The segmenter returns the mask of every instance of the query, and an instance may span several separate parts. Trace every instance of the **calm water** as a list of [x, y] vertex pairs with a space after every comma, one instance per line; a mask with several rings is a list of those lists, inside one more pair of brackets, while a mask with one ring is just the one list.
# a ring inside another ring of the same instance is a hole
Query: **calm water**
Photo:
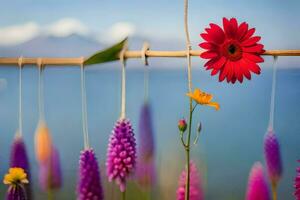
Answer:
[[[206, 191], [206, 199], [243, 199], [246, 188], [249, 171], [255, 161], [263, 161], [262, 144], [268, 121], [271, 84], [271, 70], [264, 68], [270, 63], [266, 62], [263, 66], [262, 76], [254, 76], [252, 81], [247, 81], [243, 84], [230, 85], [217, 82], [215, 77], [211, 78], [208, 73], [195, 68], [193, 75], [193, 85], [214, 94], [214, 99], [220, 103], [221, 109], [217, 112], [211, 108], [202, 107], [195, 112], [194, 123], [202, 121], [203, 129], [198, 145], [194, 146], [192, 152], [192, 159], [198, 162], [202, 172], [203, 180]], [[160, 195], [159, 199], [174, 199], [178, 176], [183, 167], [184, 153], [179, 141], [179, 135], [177, 129], [177, 119], [187, 115], [188, 100], [185, 96], [187, 83], [185, 70], [164, 70], [152, 69], [150, 73], [150, 88], [149, 93], [152, 106], [157, 152], [157, 162], [159, 174], [159, 189], [156, 195]], [[83, 148], [81, 117], [80, 77], [79, 68], [58, 68], [52, 67], [45, 70], [45, 109], [47, 122], [61, 155], [64, 175], [64, 186], [58, 195], [61, 199], [75, 199], [75, 185], [79, 153]], [[284, 168], [284, 175], [279, 188], [279, 199], [292, 199], [293, 181], [297, 164], [296, 160], [300, 158], [300, 125], [299, 121], [300, 111], [299, 101], [300, 95], [300, 69], [278, 70], [278, 81], [276, 97], [275, 129], [281, 143]], [[91, 145], [95, 150], [101, 166], [104, 166], [108, 136], [120, 112], [120, 70], [116, 67], [110, 65], [89, 68], [86, 75], [87, 83], [89, 130]], [[14, 68], [8, 67], [0, 69], [0, 78], [7, 79], [7, 88], [0, 91], [0, 174], [2, 178], [8, 167], [8, 157], [11, 143], [18, 124], [18, 71]], [[24, 70], [24, 103], [24, 135], [30, 158], [33, 172], [37, 170], [34, 154], [33, 138], [38, 119], [37, 104], [37, 70], [33, 67], [29, 67]], [[143, 102], [144, 93], [143, 80], [143, 70], [129, 69], [127, 75], [127, 115], [132, 121], [136, 130], [140, 108]], [[4, 196], [4, 188], [1, 184], [1, 196]], [[179, 64], [185, 65], [184, 60], [179, 60]], [[36, 172], [33, 181], [37, 185]], [[40, 195], [37, 186], [34, 190]], [[106, 196], [110, 195], [108, 191]]]

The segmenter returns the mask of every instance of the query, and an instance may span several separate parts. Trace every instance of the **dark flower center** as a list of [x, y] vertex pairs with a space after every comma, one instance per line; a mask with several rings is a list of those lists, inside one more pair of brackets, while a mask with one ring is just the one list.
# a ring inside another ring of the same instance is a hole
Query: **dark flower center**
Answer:
[[234, 40], [232, 40], [224, 43], [222, 47], [222, 54], [227, 58], [232, 61], [236, 61], [242, 58], [242, 48], [238, 42]]
[[236, 50], [236, 49], [235, 45], [231, 44], [228, 48], [228, 50], [230, 54], [234, 54]]

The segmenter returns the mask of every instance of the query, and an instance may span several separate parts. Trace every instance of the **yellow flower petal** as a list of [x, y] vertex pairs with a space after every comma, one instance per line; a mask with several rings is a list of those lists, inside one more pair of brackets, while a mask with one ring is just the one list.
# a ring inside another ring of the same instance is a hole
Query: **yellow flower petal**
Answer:
[[200, 96], [202, 92], [200, 89], [196, 88], [194, 91], [193, 95], [196, 96]]
[[3, 183], [6, 184], [12, 185], [20, 183], [27, 183], [29, 182], [27, 178], [27, 174], [25, 172], [22, 168], [10, 168], [9, 171], [9, 173], [4, 176], [4, 178]]
[[211, 102], [207, 105], [213, 107], [217, 110], [221, 109], [220, 108], [219, 104], [216, 102]]

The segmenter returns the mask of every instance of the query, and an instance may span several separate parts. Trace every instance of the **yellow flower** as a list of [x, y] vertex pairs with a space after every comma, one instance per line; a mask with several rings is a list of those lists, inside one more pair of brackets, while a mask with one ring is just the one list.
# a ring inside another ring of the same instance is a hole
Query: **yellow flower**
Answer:
[[203, 92], [199, 89], [197, 89], [199, 88], [195, 89], [193, 93], [191, 92], [192, 93], [187, 93], [186, 95], [193, 99], [196, 103], [203, 105], [205, 105], [213, 107], [217, 110], [219, 110], [220, 107], [218, 103], [216, 102], [211, 102], [211, 101], [213, 97], [213, 95]]
[[15, 185], [21, 183], [27, 184], [29, 182], [27, 178], [27, 175], [22, 168], [17, 168], [11, 168], [9, 169], [9, 173], [4, 176], [4, 178], [3, 183], [9, 185]]

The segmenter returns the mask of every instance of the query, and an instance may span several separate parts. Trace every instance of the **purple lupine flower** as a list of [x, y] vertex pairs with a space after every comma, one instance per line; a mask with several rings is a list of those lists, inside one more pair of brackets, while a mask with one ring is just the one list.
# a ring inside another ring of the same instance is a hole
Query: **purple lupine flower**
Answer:
[[142, 107], [140, 115], [139, 128], [139, 145], [138, 152], [142, 154], [147, 158], [148, 157], [152, 157], [154, 154], [155, 148], [153, 130], [152, 124], [151, 109], [149, 103], [145, 103]]
[[[10, 160], [10, 166], [11, 168], [16, 167], [24, 169], [24, 170], [27, 175], [29, 181], [30, 183], [30, 168], [27, 155], [26, 147], [22, 137], [20, 134], [16, 134], [13, 143], [11, 147]], [[31, 199], [32, 194], [30, 184], [26, 184], [25, 187], [26, 192], [28, 199]]]
[[26, 192], [26, 188], [21, 184], [20, 185], [10, 186], [7, 192], [6, 196], [6, 200], [29, 200], [29, 199]]
[[142, 160], [140, 157], [137, 162], [136, 177], [139, 184], [139, 185], [145, 189], [147, 189], [153, 185], [155, 181], [156, 177], [156, 172], [155, 163], [153, 158], [146, 160]]
[[277, 138], [273, 130], [268, 130], [268, 131], [265, 136], [264, 141], [264, 151], [267, 169], [268, 175], [273, 185], [276, 185], [280, 179], [282, 174], [282, 166], [280, 150], [280, 146]]
[[154, 155], [155, 151], [154, 137], [153, 133], [152, 122], [151, 111], [149, 103], [144, 103], [141, 109], [139, 125], [139, 136], [138, 157], [136, 173], [136, 177], [139, 183], [142, 187], [148, 188], [148, 187], [153, 185], [155, 181], [155, 176], [156, 172], [155, 165], [155, 159]]
[[[198, 170], [197, 169], [196, 165], [192, 160], [190, 163], [190, 190], [189, 199], [192, 200], [204, 200], [204, 193], [202, 188], [202, 184], [201, 177]], [[186, 178], [186, 174], [187, 174], [186, 170], [183, 170], [181, 174], [179, 179], [179, 183], [177, 191], [177, 200], [184, 200], [185, 198], [185, 194]]]
[[265, 178], [262, 164], [259, 162], [258, 162], [254, 164], [251, 170], [248, 181], [248, 184], [246, 196], [246, 200], [271, 200], [268, 186], [267, 182]]
[[96, 157], [94, 152], [93, 149], [86, 149], [81, 152], [79, 164], [79, 179], [77, 185], [77, 200], [86, 200], [88, 199], [103, 200], [103, 191], [100, 178], [100, 173]]
[[126, 180], [134, 171], [136, 163], [136, 144], [132, 127], [131, 122], [127, 119], [119, 119], [116, 123], [109, 140], [108, 148], [107, 153], [107, 158], [106, 162], [107, 174], [109, 181], [114, 181], [118, 184], [121, 191], [124, 192], [126, 188]]
[[14, 139], [11, 149], [10, 160], [10, 167], [18, 167], [24, 169], [24, 170], [28, 177], [30, 176], [30, 171], [28, 159], [26, 149], [25, 144], [22, 137], [18, 133]]
[[54, 147], [52, 147], [51, 150], [50, 160], [46, 163], [44, 163], [40, 164], [40, 167], [39, 180], [41, 188], [45, 191], [56, 189], [60, 188], [62, 184], [62, 177], [61, 173], [60, 160], [58, 150]]
[[[298, 167], [297, 170], [297, 174], [294, 182], [294, 186], [295, 190], [294, 195], [296, 200], [300, 200], [300, 167]], [[300, 160], [297, 161], [300, 163]]]

